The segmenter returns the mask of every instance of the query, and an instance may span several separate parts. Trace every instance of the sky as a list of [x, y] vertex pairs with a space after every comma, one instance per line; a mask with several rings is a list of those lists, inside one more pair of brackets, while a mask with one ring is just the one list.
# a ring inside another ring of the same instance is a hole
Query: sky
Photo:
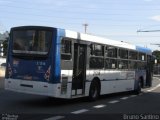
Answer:
[[0, 32], [9, 31], [11, 27], [29, 25], [48, 26], [67, 29], [79, 32], [84, 33], [84, 24], [88, 24], [87, 30], [87, 34], [89, 34], [125, 42], [137, 45], [144, 47], [150, 48], [154, 51], [155, 50], [160, 50], [160, 46], [151, 44], [160, 44], [160, 32], [136, 32], [139, 30], [160, 30], [160, 0], [31, 0], [0, 0]]

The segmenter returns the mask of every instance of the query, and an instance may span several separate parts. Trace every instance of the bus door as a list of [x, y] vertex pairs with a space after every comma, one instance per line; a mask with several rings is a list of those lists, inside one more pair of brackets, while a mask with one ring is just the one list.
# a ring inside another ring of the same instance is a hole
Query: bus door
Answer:
[[[147, 63], [146, 70], [146, 86], [150, 87], [152, 84], [152, 70], [153, 68], [151, 58], [150, 58]], [[150, 57], [152, 56], [147, 56]]]
[[86, 61], [87, 45], [86, 45], [75, 43], [74, 46], [74, 54], [73, 71], [72, 86], [72, 94], [73, 96], [77, 95], [81, 95], [84, 94], [85, 90], [85, 86], [86, 74]]

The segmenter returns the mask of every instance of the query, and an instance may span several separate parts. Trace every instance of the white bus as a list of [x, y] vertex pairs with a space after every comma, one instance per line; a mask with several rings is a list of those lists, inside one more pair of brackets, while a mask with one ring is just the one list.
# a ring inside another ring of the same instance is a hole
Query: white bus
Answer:
[[35, 94], [48, 96], [58, 98], [64, 98], [68, 99], [81, 97], [88, 96], [92, 100], [96, 100], [100, 95], [121, 92], [130, 91], [141, 92], [141, 87], [151, 86], [152, 80], [152, 53], [150, 49], [133, 45], [126, 43], [90, 35], [57, 28], [37, 26], [23, 26], [19, 27], [15, 27], [11, 29], [10, 36], [6, 70], [5, 83], [5, 88], [8, 90], [25, 93]]

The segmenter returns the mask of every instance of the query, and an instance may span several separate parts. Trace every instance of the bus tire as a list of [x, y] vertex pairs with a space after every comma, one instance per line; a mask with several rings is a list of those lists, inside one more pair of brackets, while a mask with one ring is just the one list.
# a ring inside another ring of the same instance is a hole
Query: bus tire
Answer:
[[136, 91], [135, 89], [135, 94], [140, 94], [141, 93], [141, 89], [142, 85], [141, 81], [139, 80], [137, 87]]
[[93, 80], [90, 86], [89, 95], [89, 99], [90, 101], [94, 101], [98, 99], [100, 95], [100, 86], [98, 82], [99, 81]]

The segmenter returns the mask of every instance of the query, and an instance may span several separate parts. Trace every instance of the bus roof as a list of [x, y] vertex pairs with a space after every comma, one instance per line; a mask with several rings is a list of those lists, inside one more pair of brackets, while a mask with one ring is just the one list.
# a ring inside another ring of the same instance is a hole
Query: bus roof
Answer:
[[140, 52], [146, 53], [147, 54], [152, 55], [152, 53], [151, 49], [147, 48], [134, 45], [129, 43], [118, 41], [105, 38], [92, 35], [81, 33], [76, 32], [68, 30], [64, 30], [65, 34], [65, 37], [73, 38], [74, 39], [78, 39], [86, 41], [93, 42], [101, 44], [105, 44], [109, 45], [123, 48], [133, 50]]
[[14, 27], [11, 29], [16, 29], [18, 28], [23, 29], [28, 28], [26, 29], [34, 28], [41, 29], [45, 28], [46, 29], [58, 29], [56, 30], [60, 33], [58, 34], [65, 37], [74, 38], [72, 39], [77, 39], [85, 41], [98, 43], [101, 44], [105, 44], [118, 47], [124, 48], [137, 51], [146, 53], [151, 55], [152, 53], [151, 49], [138, 46], [128, 43], [114, 40], [109, 39], [105, 38], [92, 35], [81, 33], [77, 32], [64, 29], [56, 28], [52, 27], [40, 26], [20, 26], [18, 27]]
[[137, 46], [136, 45], [136, 49], [137, 51], [149, 54], [153, 54], [152, 53], [151, 49], [143, 47]]

